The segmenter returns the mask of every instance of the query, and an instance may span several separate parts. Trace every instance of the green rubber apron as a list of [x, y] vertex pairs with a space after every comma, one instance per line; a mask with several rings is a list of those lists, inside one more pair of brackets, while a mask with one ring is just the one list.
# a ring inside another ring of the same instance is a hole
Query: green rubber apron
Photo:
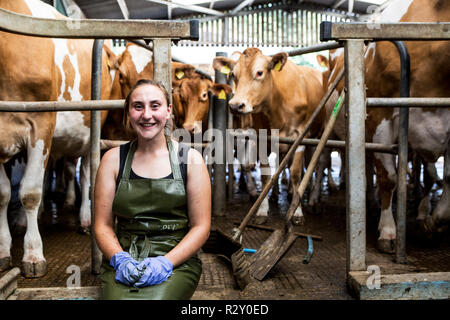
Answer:
[[[113, 213], [118, 216], [118, 222], [116, 226], [116, 233], [123, 250], [129, 252], [132, 257], [139, 261], [147, 257], [164, 255], [171, 250], [179, 243], [189, 230], [188, 221], [186, 193], [178, 162], [178, 157], [170, 137], [166, 137], [173, 176], [173, 179], [129, 179], [133, 157], [136, 149], [137, 142], [133, 140], [126, 158], [123, 174], [118, 186], [112, 206]], [[190, 299], [198, 284], [202, 270], [201, 262], [195, 255], [175, 268], [170, 278], [161, 284], [142, 288], [129, 287], [115, 281], [115, 271], [104, 257], [102, 265], [102, 287], [103, 299], [144, 299], [148, 300], [159, 299]]]

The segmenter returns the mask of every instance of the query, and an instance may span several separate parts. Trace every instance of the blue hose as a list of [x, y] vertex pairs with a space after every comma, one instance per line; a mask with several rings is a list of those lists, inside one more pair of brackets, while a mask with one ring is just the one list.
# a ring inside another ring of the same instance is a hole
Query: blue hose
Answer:
[[303, 264], [308, 264], [310, 261], [312, 257], [314, 251], [313, 242], [312, 238], [309, 236], [307, 237], [308, 249], [303, 261]]

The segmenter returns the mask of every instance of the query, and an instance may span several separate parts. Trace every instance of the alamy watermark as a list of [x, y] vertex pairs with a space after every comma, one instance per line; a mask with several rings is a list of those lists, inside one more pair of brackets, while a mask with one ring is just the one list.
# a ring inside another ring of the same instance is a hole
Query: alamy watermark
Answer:
[[376, 289], [380, 289], [381, 287], [381, 271], [379, 266], [377, 265], [369, 265], [366, 272], [372, 274], [367, 278], [366, 282], [366, 285], [369, 290]]
[[75, 265], [71, 265], [67, 267], [66, 272], [66, 273], [70, 275], [66, 281], [66, 287], [69, 288], [80, 288], [81, 286], [81, 269], [79, 266]]
[[[194, 143], [194, 148], [202, 154], [208, 165], [215, 164], [234, 164], [236, 158], [240, 165], [255, 165], [259, 161], [262, 175], [270, 175], [269, 156], [274, 153], [275, 166], [278, 166], [279, 156], [279, 130], [275, 129], [268, 130], [264, 129], [257, 130], [250, 128], [248, 129], [227, 129], [224, 131], [217, 129], [209, 129], [203, 132], [200, 129], [196, 134], [192, 135], [184, 129], [176, 129], [171, 132], [171, 136], [176, 140], [186, 144]], [[202, 141], [209, 141], [209, 144], [203, 149]], [[195, 124], [201, 126], [201, 122]]]

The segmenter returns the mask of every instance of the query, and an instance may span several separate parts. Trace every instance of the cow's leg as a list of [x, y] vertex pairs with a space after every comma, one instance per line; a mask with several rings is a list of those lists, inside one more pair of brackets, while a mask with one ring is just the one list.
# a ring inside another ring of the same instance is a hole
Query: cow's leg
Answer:
[[[412, 162], [412, 166], [410, 178], [410, 182], [408, 185], [413, 192], [414, 201], [416, 205], [419, 205], [419, 201], [423, 206], [422, 202], [423, 202], [422, 189], [421, 185], [420, 178], [422, 163], [420, 157], [415, 154], [413, 154], [411, 164]], [[419, 214], [420, 216], [421, 209], [419, 209]], [[424, 174], [424, 178], [425, 180], [425, 176]], [[422, 200], [421, 202], [420, 200], [421, 198]], [[428, 211], [426, 215], [428, 215]]]
[[65, 161], [64, 157], [54, 161], [55, 181], [55, 188], [54, 192], [56, 193], [65, 194], [66, 192], [66, 184], [64, 171], [65, 169]]
[[426, 219], [426, 223], [427, 229], [431, 232], [440, 232], [444, 230], [447, 226], [450, 221], [450, 144], [448, 148], [447, 148], [444, 160], [444, 166], [443, 187], [443, 191], [440, 199], [438, 203], [431, 216]]
[[366, 192], [367, 196], [367, 202], [369, 207], [372, 208], [378, 209], [379, 207], [378, 199], [376, 197], [376, 189], [374, 183], [374, 174], [375, 174], [374, 170], [373, 153], [369, 152], [366, 152], [366, 178], [367, 188]]
[[343, 151], [342, 150], [339, 154], [341, 162], [341, 164], [339, 176], [339, 187], [341, 190], [345, 190], [346, 186], [346, 175], [345, 170], [346, 172], [345, 156], [345, 152]]
[[90, 156], [88, 155], [82, 157], [80, 179], [81, 195], [80, 218], [81, 232], [85, 233], [89, 232], [91, 224], [91, 210], [89, 200], [90, 173]]
[[75, 205], [76, 195], [75, 191], [76, 175], [76, 162], [71, 159], [65, 158], [64, 161], [64, 165], [65, 177], [67, 180], [67, 187], [66, 196], [64, 204], [65, 207], [72, 207]]
[[329, 154], [327, 166], [327, 174], [328, 180], [327, 178], [328, 184], [328, 189], [335, 192], [339, 190], [339, 187], [335, 181], [332, 174], [333, 170], [332, 161], [332, 154], [331, 150], [328, 150]]
[[42, 240], [39, 232], [38, 223], [38, 211], [42, 196], [43, 183], [44, 173], [48, 156], [44, 152], [44, 141], [38, 140], [32, 147], [30, 143], [27, 148], [28, 158], [27, 165], [24, 176], [21, 182], [19, 193], [19, 198], [25, 210], [27, 218], [27, 230], [24, 239], [23, 271], [25, 277], [39, 277], [45, 275], [47, 271], [46, 261], [43, 254], [43, 249]]
[[[297, 190], [301, 180], [301, 175], [303, 167], [303, 163], [304, 147], [299, 147], [296, 152], [292, 163], [290, 167], [290, 178], [292, 189], [292, 199], [296, 199], [299, 195]], [[301, 206], [301, 198], [299, 204], [295, 210], [292, 218], [292, 222], [297, 225], [304, 225], [304, 217]]]
[[26, 162], [22, 160], [15, 159], [12, 164], [10, 161], [6, 166], [10, 169], [11, 194], [8, 205], [9, 207], [9, 219], [8, 219], [10, 228], [13, 234], [20, 235], [24, 235], [27, 227], [26, 216], [24, 209], [20, 202], [18, 195], [18, 191], [20, 187], [20, 182], [23, 178], [26, 166]]
[[[255, 223], [258, 224], [262, 224], [266, 223], [268, 219], [269, 205], [269, 201], [268, 196], [266, 196], [259, 207], [255, 217]], [[262, 188], [269, 182], [271, 176], [267, 175], [261, 174], [261, 178]]]
[[437, 173], [437, 169], [436, 168], [435, 163], [426, 162], [428, 163], [424, 164], [424, 170], [426, 170], [429, 175], [434, 182], [441, 188], [443, 187], [443, 181], [439, 176]]
[[[427, 170], [424, 170], [423, 175], [424, 179], [424, 183], [423, 196], [419, 204], [418, 209], [418, 215], [416, 219], [420, 222], [423, 223], [424, 221], [429, 215], [431, 211], [431, 204], [430, 199], [431, 201], [430, 193], [432, 188], [434, 184], [434, 179], [432, 178]], [[419, 161], [419, 169], [421, 166], [422, 161]], [[420, 174], [420, 169], [419, 171], [419, 176]]]
[[11, 188], [10, 181], [7, 176], [3, 164], [0, 164], [0, 271], [4, 271], [12, 266], [10, 251], [12, 240], [8, 224], [7, 210], [11, 195]]
[[314, 207], [319, 201], [320, 194], [323, 180], [323, 173], [325, 169], [325, 168], [329, 167], [330, 157], [331, 154], [329, 149], [325, 148], [319, 158], [318, 164], [316, 170], [316, 178], [314, 182], [312, 190], [310, 194], [309, 199], [308, 205], [312, 207]]
[[381, 214], [378, 227], [380, 234], [377, 243], [377, 247], [379, 251], [387, 253], [394, 253], [394, 242], [396, 238], [396, 228], [392, 210], [392, 199], [394, 191], [396, 187], [397, 176], [395, 166], [395, 161], [394, 156], [385, 154], [375, 159], [375, 163], [377, 171], [377, 180], [379, 193], [381, 201]]
[[245, 171], [246, 183], [247, 188], [248, 192], [252, 198], [257, 198], [257, 190], [255, 180], [252, 174], [252, 170], [255, 166], [256, 160], [256, 153], [257, 149], [256, 142], [251, 139], [245, 142], [245, 146], [246, 150], [244, 156], [244, 162], [243, 166]]
[[[278, 178], [272, 189], [271, 195], [270, 196], [269, 201], [276, 203], [278, 203], [280, 191], [279, 182]], [[267, 171], [267, 175], [271, 177], [271, 168], [268, 157], [264, 157], [261, 161], [260, 163], [264, 162], [265, 163], [261, 165], [261, 170], [265, 170], [266, 173]], [[274, 166], [275, 171], [278, 170], [279, 160], [279, 153], [275, 153], [275, 168]], [[281, 180], [283, 180], [283, 176], [285, 176], [285, 171], [284, 169], [281, 173]]]

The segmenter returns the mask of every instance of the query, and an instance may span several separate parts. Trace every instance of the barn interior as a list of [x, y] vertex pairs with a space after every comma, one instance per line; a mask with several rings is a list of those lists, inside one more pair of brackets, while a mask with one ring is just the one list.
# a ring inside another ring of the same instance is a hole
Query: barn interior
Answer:
[[[261, 47], [267, 54], [320, 45], [320, 22], [353, 22], [364, 21], [371, 14], [384, 8], [391, 0], [289, 0], [277, 1], [255, 0], [217, 0], [211, 1], [189, 0], [44, 0], [63, 14], [74, 19], [104, 19], [199, 20], [200, 37], [198, 41], [182, 40], [172, 44], [172, 56], [192, 65], [214, 77], [211, 58], [218, 52], [230, 52], [245, 47]], [[331, 190], [326, 177], [321, 185], [320, 204], [308, 206], [309, 191], [301, 201], [306, 220], [303, 225], [295, 226], [296, 232], [317, 238], [311, 245], [306, 237], [298, 237], [290, 248], [262, 281], [255, 281], [241, 290], [233, 274], [231, 260], [226, 255], [201, 251], [199, 256], [203, 263], [203, 274], [192, 300], [355, 300], [347, 286], [346, 252], [347, 248], [346, 191], [344, 183], [336, 190]], [[78, 209], [79, 199], [74, 207], [65, 207], [61, 194], [49, 193], [39, 224], [49, 271], [45, 276], [33, 279], [17, 276], [17, 290], [7, 299], [14, 300], [83, 300], [100, 299], [100, 277], [91, 273], [91, 233], [79, 233]], [[376, 246], [380, 206], [368, 202], [366, 227], [367, 233], [366, 264], [372, 272], [379, 272], [383, 275], [394, 274], [450, 272], [450, 234], [447, 230], [436, 237], [424, 237], [422, 228], [416, 223], [418, 200], [416, 186], [408, 183], [407, 222], [407, 262], [400, 264], [395, 262], [392, 255], [380, 253]], [[234, 180], [230, 180], [229, 171], [226, 182], [233, 185], [224, 188], [226, 213], [213, 217], [213, 226], [229, 232], [239, 225], [255, 200], [240, 182], [243, 174], [236, 164], [233, 168]], [[270, 229], [261, 229], [253, 223], [243, 232], [242, 247], [258, 249], [276, 228], [281, 228], [291, 200], [284, 179], [280, 177], [278, 198], [270, 202], [269, 215], [266, 225]], [[10, 226], [13, 237], [12, 254], [13, 266], [20, 267], [23, 250], [23, 231]], [[341, 159], [336, 151], [332, 153], [332, 167], [326, 171], [336, 181], [340, 181]], [[297, 64], [308, 65], [323, 71], [314, 54], [311, 58], [291, 57]], [[431, 207], [435, 207], [442, 194], [442, 184], [435, 182], [431, 192]], [[272, 16], [271, 25], [254, 29], [254, 18]], [[68, 290], [77, 271], [81, 273], [81, 287]], [[258, 166], [253, 172], [256, 180], [258, 194], [263, 189]], [[445, 166], [442, 156], [436, 164], [437, 174], [442, 179]], [[114, 40], [114, 46], [119, 54], [126, 44], [125, 40]], [[205, 51], [206, 61], [194, 60], [199, 51]], [[309, 263], [303, 263], [309, 248], [314, 251]], [[11, 215], [15, 208], [12, 202], [10, 207]], [[245, 253], [249, 259], [253, 253]], [[8, 272], [0, 272], [0, 278]]]

